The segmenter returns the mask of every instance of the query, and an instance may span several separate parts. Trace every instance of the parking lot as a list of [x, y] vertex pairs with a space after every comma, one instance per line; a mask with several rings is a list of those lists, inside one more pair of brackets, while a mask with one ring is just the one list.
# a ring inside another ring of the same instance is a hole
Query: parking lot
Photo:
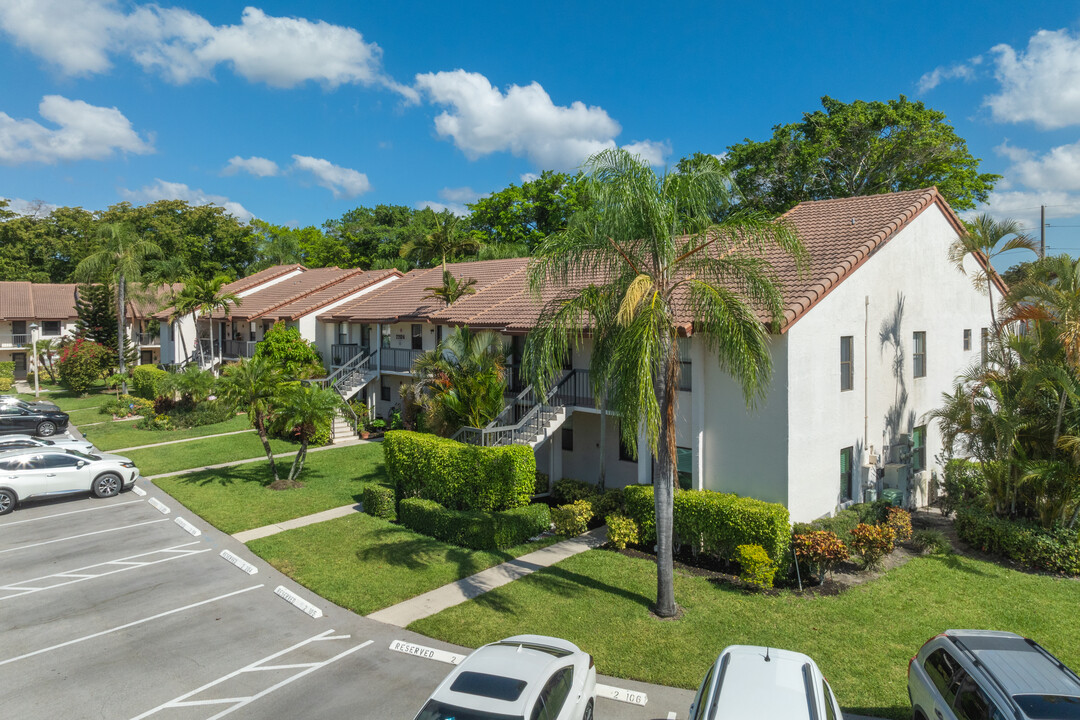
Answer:
[[[461, 649], [366, 619], [332, 605], [289, 580], [247, 551], [245, 546], [202, 522], [148, 482], [140, 480], [145, 497], [131, 491], [107, 500], [80, 497], [26, 506], [0, 519], [0, 706], [6, 718], [174, 718], [184, 720], [216, 718], [411, 718], [451, 667], [438, 662], [391, 651], [388, 647], [395, 638], [462, 653]], [[649, 692], [649, 704], [644, 708], [599, 698], [596, 717], [634, 719], [684, 717], [693, 693], [623, 681], [601, 680], [620, 687]], [[315, 619], [274, 592], [280, 586], [314, 605], [323, 615]], [[220, 556], [225, 549], [258, 569], [251, 575]], [[178, 516], [201, 534], [193, 535], [175, 521]], [[167, 514], [156, 508], [152, 500], [169, 510]]]

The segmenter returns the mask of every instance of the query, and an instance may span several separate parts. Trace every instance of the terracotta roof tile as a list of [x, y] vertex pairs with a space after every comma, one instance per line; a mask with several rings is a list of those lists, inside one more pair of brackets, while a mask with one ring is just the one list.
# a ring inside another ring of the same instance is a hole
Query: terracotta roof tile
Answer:
[[293, 320], [316, 311], [323, 307], [379, 282], [391, 277], [401, 277], [403, 273], [394, 269], [358, 271], [344, 277], [336, 282], [265, 312], [259, 317], [275, 320]]
[[[229, 307], [229, 317], [244, 320], [253, 320], [284, 305], [294, 302], [312, 293], [326, 289], [350, 277], [364, 273], [359, 269], [344, 270], [336, 267], [309, 269], [294, 277], [279, 281], [268, 287], [259, 289], [242, 298], [241, 304]], [[212, 314], [214, 319], [222, 319], [226, 314], [219, 310]]]
[[46, 319], [69, 319], [77, 316], [75, 308], [75, 284], [34, 283], [18, 281], [15, 282], [0, 282], [0, 318], [9, 319], [41, 320]]
[[291, 264], [273, 266], [234, 281], [225, 286], [225, 292], [239, 293], [271, 280], [299, 269], [300, 270], [306, 270], [305, 266], [298, 264]]

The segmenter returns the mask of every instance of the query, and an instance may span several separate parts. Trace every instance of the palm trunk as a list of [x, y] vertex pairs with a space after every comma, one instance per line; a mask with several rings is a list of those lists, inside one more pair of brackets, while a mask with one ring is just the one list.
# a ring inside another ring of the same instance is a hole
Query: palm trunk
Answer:
[[301, 439], [301, 446], [300, 450], [295, 457], [290, 471], [289, 482], [295, 486], [299, 486], [297, 479], [303, 468], [304, 463], [306, 459], [306, 455], [308, 444], [306, 436]]
[[673, 509], [675, 457], [675, 416], [677, 375], [680, 368], [676, 348], [673, 344], [668, 350], [662, 376], [658, 377], [657, 394], [660, 402], [661, 422], [657, 456], [658, 476], [654, 478], [654, 496], [657, 542], [656, 556], [657, 568], [657, 601], [653, 612], [661, 618], [674, 617], [677, 612], [673, 587]]
[[273, 480], [270, 486], [273, 489], [280, 489], [274, 486], [279, 485], [280, 481], [272, 450], [269, 443], [267, 432], [265, 426], [265, 419], [260, 411], [254, 412], [253, 422], [268, 459]]
[[606, 455], [606, 389], [606, 383], [600, 399], [600, 449], [598, 487], [601, 493], [605, 491], [606, 475], [606, 463], [605, 459]]
[[[126, 281], [122, 273], [119, 277], [118, 288], [118, 364], [119, 372], [122, 378], [125, 372], [124, 344], [126, 319], [125, 306], [125, 299]], [[123, 393], [127, 394], [126, 380], [121, 379], [121, 386]]]

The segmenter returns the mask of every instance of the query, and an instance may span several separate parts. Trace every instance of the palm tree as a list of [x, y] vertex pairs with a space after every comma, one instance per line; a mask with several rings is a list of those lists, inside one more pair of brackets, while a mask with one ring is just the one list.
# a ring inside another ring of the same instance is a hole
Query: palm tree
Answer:
[[[139, 283], [150, 259], [161, 256], [162, 252], [158, 245], [138, 235], [129, 223], [116, 222], [102, 224], [98, 230], [103, 241], [99, 250], [83, 259], [75, 269], [75, 281], [88, 283], [95, 282], [114, 283], [117, 288], [118, 355], [119, 373], [125, 375], [124, 349], [126, 336], [126, 287], [128, 282]], [[126, 382], [123, 389], [126, 393]]]
[[434, 349], [418, 356], [413, 365], [413, 394], [420, 399], [425, 413], [425, 425], [445, 435], [451, 434], [461, 426], [482, 427], [495, 418], [503, 410], [506, 381], [506, 350], [499, 335], [490, 331], [473, 333], [463, 326], [454, 330]]
[[235, 409], [247, 412], [249, 419], [257, 431], [268, 460], [273, 478], [272, 488], [278, 489], [280, 482], [272, 450], [269, 443], [267, 426], [274, 416], [279, 400], [279, 384], [285, 380], [279, 369], [259, 357], [248, 360], [243, 360], [226, 368], [218, 386], [219, 397]]
[[467, 234], [460, 232], [457, 226], [460, 218], [448, 211], [437, 213], [427, 207], [424, 212], [428, 213], [434, 224], [434, 230], [405, 242], [400, 248], [400, 256], [424, 264], [440, 259], [444, 274], [446, 273], [447, 257], [476, 251], [480, 249], [479, 241]]
[[[227, 320], [231, 306], [238, 306], [242, 304], [241, 298], [236, 293], [224, 291], [223, 287], [232, 281], [225, 275], [218, 275], [209, 280], [199, 277], [191, 277], [180, 292], [177, 299], [177, 308], [182, 307], [194, 316], [199, 313], [210, 320], [211, 366], [214, 367], [213, 334], [213, 323], [212, 316], [214, 312], [221, 310]], [[196, 332], [196, 341], [198, 342], [198, 332]], [[199, 346], [201, 355], [201, 342]]]
[[193, 365], [188, 365], [181, 372], [171, 376], [172, 388], [193, 405], [205, 401], [214, 391], [215, 379], [212, 373], [201, 369]]
[[424, 299], [441, 299], [448, 306], [465, 295], [471, 295], [476, 293], [475, 286], [478, 281], [472, 278], [460, 281], [447, 270], [443, 270], [443, 285], [423, 288], [430, 294], [424, 296]]
[[290, 428], [298, 435], [301, 445], [300, 449], [294, 457], [288, 478], [276, 481], [271, 489], [289, 489], [301, 486], [297, 479], [303, 468], [309, 443], [321, 425], [326, 425], [342, 405], [342, 399], [336, 391], [330, 388], [300, 385], [292, 387], [283, 393], [278, 414], [285, 427]]
[[949, 251], [950, 260], [960, 272], [966, 274], [964, 263], [965, 259], [970, 256], [977, 260], [978, 269], [971, 275], [972, 282], [977, 290], [987, 290], [990, 306], [991, 324], [995, 333], [999, 335], [993, 296], [993, 287], [995, 282], [1004, 284], [992, 264], [993, 259], [1005, 252], [1022, 249], [1037, 253], [1034, 240], [1022, 232], [1019, 222], [1011, 219], [997, 220], [987, 213], [982, 213], [966, 224], [966, 231], [955, 240]]
[[529, 271], [532, 290], [554, 292], [557, 296], [546, 304], [526, 344], [525, 356], [530, 375], [539, 387], [549, 387], [561, 372], [562, 360], [588, 329], [593, 341], [590, 365], [594, 394], [599, 400], [605, 386], [610, 389], [607, 405], [621, 418], [621, 435], [629, 447], [636, 447], [639, 423], [659, 467], [654, 479], [657, 541], [657, 615], [668, 618], [677, 612], [673, 590], [672, 533], [676, 446], [674, 428], [681, 365], [677, 338], [690, 332], [712, 351], [720, 364], [742, 387], [748, 406], [764, 396], [772, 372], [768, 332], [756, 313], [764, 311], [777, 328], [782, 321], [782, 297], [764, 250], [774, 247], [802, 263], [804, 251], [797, 235], [785, 224], [750, 215], [733, 214], [718, 224], [712, 220], [717, 206], [732, 203], [730, 179], [717, 168], [703, 167], [657, 177], [646, 161], [615, 148], [592, 156], [585, 164], [584, 192], [591, 202], [572, 216], [566, 229], [548, 236], [538, 247]]

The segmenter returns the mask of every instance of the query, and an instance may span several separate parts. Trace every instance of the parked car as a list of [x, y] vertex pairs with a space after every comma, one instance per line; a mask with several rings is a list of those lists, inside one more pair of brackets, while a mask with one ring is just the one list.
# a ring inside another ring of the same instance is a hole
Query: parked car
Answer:
[[483, 646], [475, 651], [451, 672], [436, 689], [415, 720], [592, 720], [595, 700], [596, 673], [592, 657], [570, 642], [557, 638], [534, 635], [520, 635]]
[[47, 439], [24, 434], [13, 434], [11, 435], [0, 435], [0, 453], [12, 450], [39, 448], [53, 449], [60, 448], [72, 448], [88, 454], [100, 454], [93, 444], [86, 440], [77, 440], [67, 435], [55, 435]]
[[815, 662], [806, 654], [766, 647], [735, 645], [724, 649], [703, 679], [689, 713], [690, 720], [709, 720], [759, 718], [763, 720], [842, 720], [842, 714], [830, 687]]
[[0, 395], [0, 405], [16, 405], [26, 409], [49, 410], [58, 411], [61, 409], [56, 404], [51, 402], [38, 400], [34, 401], [27, 401], [13, 395]]
[[67, 428], [70, 416], [59, 410], [52, 410], [45, 408], [25, 408], [16, 403], [0, 404], [0, 435], [15, 434], [29, 434], [44, 437], [50, 437]]
[[929, 640], [908, 663], [908, 690], [914, 720], [1074, 720], [1080, 717], [1080, 677], [1034, 641], [1010, 632], [975, 630], [949, 630]]
[[139, 470], [130, 459], [117, 455], [84, 453], [71, 448], [16, 450], [0, 453], [0, 515], [11, 512], [17, 505], [27, 500], [47, 498], [70, 494], [89, 492], [100, 498], [114, 496], [132, 487], [139, 476]]

